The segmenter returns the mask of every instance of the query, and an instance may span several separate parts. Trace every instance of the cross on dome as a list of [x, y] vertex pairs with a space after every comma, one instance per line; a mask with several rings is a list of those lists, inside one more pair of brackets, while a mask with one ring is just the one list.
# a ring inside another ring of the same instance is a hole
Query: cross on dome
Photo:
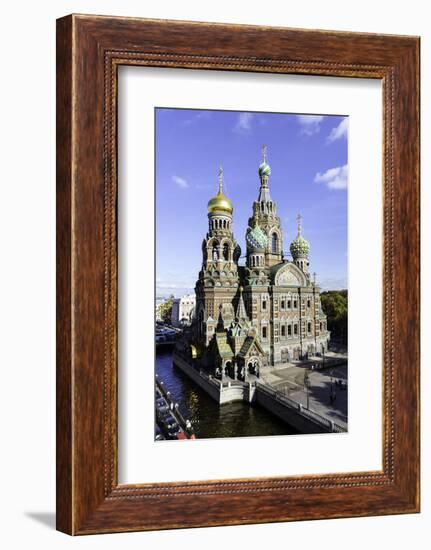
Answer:
[[223, 192], [223, 168], [221, 164], [220, 163], [218, 176], [219, 188], [219, 193], [222, 194]]
[[233, 206], [231, 201], [224, 195], [223, 190], [223, 169], [221, 163], [219, 167], [218, 178], [218, 191], [216, 196], [210, 199], [208, 203], [208, 214], [215, 214], [215, 213], [232, 215], [233, 211]]
[[301, 234], [301, 224], [302, 216], [299, 212], [296, 219], [297, 219], [298, 232], [298, 236], [302, 235]]

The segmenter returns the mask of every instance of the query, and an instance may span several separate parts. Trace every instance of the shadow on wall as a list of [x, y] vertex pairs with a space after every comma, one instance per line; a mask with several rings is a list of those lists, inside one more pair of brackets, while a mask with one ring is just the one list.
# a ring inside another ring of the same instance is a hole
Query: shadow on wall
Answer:
[[43, 525], [52, 529], [55, 529], [56, 525], [56, 516], [54, 512], [25, 512], [25, 516], [32, 519], [37, 522]]

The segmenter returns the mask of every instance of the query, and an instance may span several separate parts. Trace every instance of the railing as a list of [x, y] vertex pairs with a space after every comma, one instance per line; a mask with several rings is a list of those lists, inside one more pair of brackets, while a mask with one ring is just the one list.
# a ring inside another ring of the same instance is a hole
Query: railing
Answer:
[[303, 416], [308, 418], [317, 424], [335, 433], [340, 433], [345, 432], [345, 429], [341, 426], [312, 410], [305, 407], [301, 404], [273, 389], [259, 382], [256, 382], [257, 388], [264, 393], [272, 397], [277, 401], [295, 410]]
[[156, 373], [155, 382], [156, 386], [165, 400], [169, 408], [170, 413], [177, 421], [180, 426], [183, 430], [187, 437], [194, 436], [194, 431], [191, 424], [182, 414], [179, 409], [179, 404], [173, 401], [172, 396], [170, 392], [162, 381], [159, 379]]
[[221, 389], [222, 385], [221, 381], [220, 381], [201, 369], [199, 371], [195, 370], [198, 372], [199, 372], [200, 376], [213, 385], [220, 389]]

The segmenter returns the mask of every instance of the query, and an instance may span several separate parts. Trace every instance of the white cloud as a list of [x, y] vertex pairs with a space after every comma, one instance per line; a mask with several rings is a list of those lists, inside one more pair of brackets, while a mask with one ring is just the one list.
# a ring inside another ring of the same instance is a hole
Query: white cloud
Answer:
[[297, 119], [301, 127], [301, 134], [309, 136], [313, 135], [320, 132], [320, 126], [325, 116], [315, 115], [297, 115]]
[[199, 111], [195, 112], [191, 111], [191, 117], [184, 120], [182, 123], [184, 126], [188, 126], [196, 123], [202, 120], [205, 120], [210, 118], [211, 116], [211, 112], [207, 111]]
[[348, 127], [348, 118], [346, 117], [341, 121], [339, 125], [333, 128], [327, 138], [327, 143], [331, 143], [343, 137], [347, 137]]
[[180, 188], [184, 189], [189, 187], [189, 185], [187, 181], [183, 178], [175, 175], [173, 176], [172, 177], [172, 181]]
[[334, 190], [342, 190], [347, 188], [348, 178], [348, 168], [347, 163], [346, 165], [333, 168], [329, 169], [325, 172], [323, 174], [319, 172], [316, 175], [314, 179], [314, 183], [322, 183], [326, 184], [329, 189]]
[[234, 127], [234, 131], [239, 132], [247, 132], [251, 130], [251, 123], [254, 116], [254, 113], [243, 112], [238, 115], [238, 118], [235, 126]]

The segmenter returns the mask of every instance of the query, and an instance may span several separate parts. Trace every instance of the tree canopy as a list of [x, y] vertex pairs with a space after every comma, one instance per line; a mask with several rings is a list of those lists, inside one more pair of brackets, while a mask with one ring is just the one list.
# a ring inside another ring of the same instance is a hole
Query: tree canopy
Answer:
[[326, 291], [321, 293], [321, 301], [323, 310], [327, 316], [327, 326], [331, 333], [331, 340], [337, 341], [343, 344], [347, 345], [348, 335], [348, 290], [338, 290], [336, 291]]
[[160, 303], [159, 310], [160, 318], [166, 323], [171, 323], [172, 308], [173, 304], [174, 297], [172, 294], [170, 297], [161, 304]]

